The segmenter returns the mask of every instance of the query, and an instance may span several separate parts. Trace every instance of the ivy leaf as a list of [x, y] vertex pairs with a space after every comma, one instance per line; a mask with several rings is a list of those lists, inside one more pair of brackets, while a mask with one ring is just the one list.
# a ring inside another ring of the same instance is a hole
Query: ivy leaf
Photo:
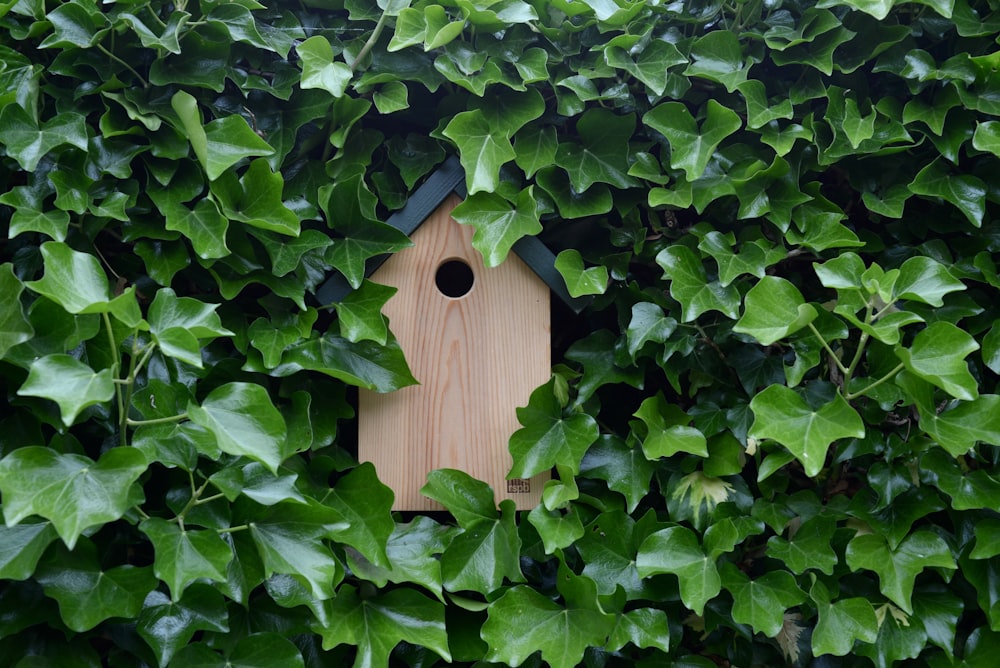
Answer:
[[88, 148], [88, 135], [84, 116], [73, 112], [65, 112], [57, 115], [40, 126], [19, 104], [5, 104], [0, 116], [0, 141], [9, 156], [15, 159], [26, 172], [33, 172], [42, 158], [55, 148], [68, 144], [86, 152]]
[[712, 310], [717, 310], [733, 319], [737, 319], [740, 299], [739, 293], [734, 285], [723, 286], [717, 281], [708, 281], [705, 269], [700, 260], [691, 249], [681, 245], [673, 245], [661, 251], [656, 257], [657, 264], [663, 269], [665, 278], [670, 280], [670, 295], [682, 304], [682, 322], [690, 322], [703, 313]]
[[951, 274], [947, 267], [931, 258], [924, 256], [916, 256], [905, 261], [899, 268], [899, 274], [892, 289], [896, 300], [906, 299], [918, 301], [932, 306], [939, 307], [943, 305], [942, 297], [952, 292], [965, 289], [965, 285]]
[[154, 547], [154, 561], [153, 568], [155, 575], [166, 583], [171, 592], [173, 602], [179, 602], [186, 587], [201, 578], [224, 583], [227, 579], [227, 567], [233, 556], [232, 548], [214, 530], [198, 531], [186, 529], [160, 518], [149, 518], [140, 524], [140, 530], [148, 536]]
[[555, 261], [555, 267], [563, 277], [570, 295], [574, 298], [589, 295], [601, 295], [607, 290], [609, 276], [607, 268], [603, 266], [584, 268], [584, 263], [581, 254], [576, 249], [567, 249], [559, 253]]
[[627, 188], [635, 185], [635, 180], [628, 175], [629, 140], [635, 130], [635, 119], [633, 115], [621, 115], [602, 108], [594, 108], [585, 112], [576, 123], [576, 134], [580, 139], [580, 144], [567, 142], [559, 143], [555, 159], [557, 164], [568, 173], [574, 192], [581, 193], [586, 191], [596, 182], [606, 183], [621, 188]]
[[604, 59], [608, 65], [626, 71], [645, 84], [654, 95], [659, 96], [665, 92], [668, 81], [668, 70], [674, 66], [687, 63], [688, 59], [681, 53], [674, 44], [663, 40], [655, 39], [644, 48], [635, 53], [620, 46], [610, 46], [604, 49]]
[[655, 467], [640, 447], [629, 447], [623, 440], [612, 435], [603, 435], [588, 450], [581, 463], [580, 476], [604, 480], [610, 489], [625, 496], [628, 511], [633, 512], [639, 503], [650, 492], [650, 483]]
[[226, 647], [225, 656], [221, 656], [206, 644], [194, 643], [183, 648], [174, 658], [174, 664], [193, 666], [200, 668], [223, 666], [227, 668], [254, 668], [267, 665], [284, 666], [291, 668], [303, 668], [304, 662], [300, 650], [291, 640], [274, 632], [259, 632], [243, 636], [233, 644]]
[[978, 397], [978, 384], [971, 374], [964, 358], [980, 347], [973, 337], [965, 331], [946, 321], [939, 321], [933, 323], [917, 334], [909, 348], [898, 345], [895, 350], [897, 356], [910, 372], [934, 384], [958, 399], [970, 401]]
[[201, 405], [189, 404], [187, 411], [191, 421], [205, 428], [215, 435], [219, 448], [224, 452], [235, 455], [242, 455], [263, 463], [274, 474], [281, 463], [287, 429], [284, 418], [274, 406], [265, 388], [261, 385], [239, 382], [231, 382], [216, 388], [202, 401]]
[[914, 194], [932, 197], [938, 197], [952, 204], [962, 212], [973, 226], [980, 227], [985, 213], [985, 203], [987, 191], [986, 184], [980, 179], [969, 174], [957, 175], [951, 174], [946, 165], [938, 158], [919, 172], [908, 186]]
[[396, 589], [370, 597], [361, 597], [355, 588], [345, 584], [338, 592], [332, 604], [328, 623], [312, 627], [322, 638], [323, 649], [328, 650], [342, 644], [354, 645], [358, 647], [354, 668], [388, 665], [390, 652], [401, 641], [429, 649], [446, 661], [451, 661], [447, 631], [445, 627], [444, 606], [411, 589]]
[[723, 584], [715, 563], [715, 559], [708, 556], [701, 547], [694, 532], [682, 526], [675, 526], [655, 532], [645, 539], [640, 546], [636, 559], [636, 563], [640, 576], [647, 577], [663, 573], [676, 574], [680, 587], [681, 598], [685, 605], [699, 615], [703, 615], [705, 603], [720, 593]]
[[[150, 330], [156, 339], [162, 352], [200, 368], [202, 364], [200, 340], [211, 339], [222, 336], [234, 336], [233, 332], [223, 327], [220, 319], [216, 312], [217, 305], [205, 303], [192, 298], [180, 297], [170, 288], [159, 289], [150, 305], [147, 317], [149, 322]], [[186, 336], [175, 336], [182, 331]]]
[[952, 409], [938, 413], [933, 405], [927, 406], [918, 406], [921, 429], [949, 452], [953, 457], [959, 457], [967, 453], [979, 442], [992, 444], [1000, 443], [1000, 395], [980, 395], [975, 400], [962, 402]]
[[579, 473], [580, 463], [587, 450], [598, 438], [599, 430], [596, 421], [589, 415], [578, 413], [564, 418], [562, 408], [553, 392], [553, 380], [532, 392], [528, 406], [517, 409], [517, 416], [522, 427], [511, 436], [509, 447], [514, 461], [512, 469], [508, 474], [508, 479], [527, 478], [558, 465], [575, 473]]
[[352, 68], [348, 64], [334, 61], [334, 53], [331, 45], [325, 36], [316, 35], [307, 39], [296, 46], [296, 51], [299, 56], [302, 66], [302, 74], [300, 85], [302, 89], [320, 89], [325, 90], [336, 99], [343, 96], [353, 76]]
[[386, 286], [365, 280], [359, 289], [353, 291], [335, 305], [339, 317], [341, 335], [353, 344], [363, 340], [370, 340], [382, 345], [387, 344], [388, 334], [387, 319], [382, 314], [382, 309], [387, 301], [399, 290], [394, 287]]
[[179, 232], [190, 241], [195, 253], [202, 259], [210, 260], [225, 257], [231, 254], [226, 241], [226, 237], [229, 226], [229, 219], [223, 216], [214, 200], [202, 198], [191, 208], [166, 196], [161, 196], [150, 190], [150, 196], [164, 214], [165, 218], [165, 226], [167, 230]]
[[911, 597], [916, 577], [927, 567], [953, 569], [957, 567], [950, 549], [941, 537], [930, 531], [925, 530], [916, 532], [906, 537], [895, 549], [891, 549], [883, 536], [872, 534], [858, 535], [846, 547], [846, 561], [851, 570], [868, 569], [879, 575], [880, 590], [884, 595], [908, 614], [912, 614]]
[[771, 385], [754, 397], [749, 404], [755, 417], [748, 435], [755, 439], [770, 438], [785, 446], [802, 464], [807, 475], [814, 478], [825, 465], [827, 449], [836, 440], [849, 437], [862, 438], [866, 432], [860, 416], [838, 392], [834, 399], [815, 410], [809, 407], [804, 399], [792, 389], [782, 385]]
[[542, 540], [545, 553], [552, 554], [573, 544], [584, 535], [585, 530], [577, 512], [571, 507], [565, 514], [559, 510], [548, 510], [545, 505], [538, 505], [528, 513], [528, 520], [538, 533]]
[[71, 630], [78, 632], [90, 630], [106, 619], [118, 617], [128, 619], [138, 615], [147, 594], [155, 588], [157, 582], [150, 567], [140, 568], [129, 565], [114, 567], [102, 572], [97, 563], [96, 555], [71, 555], [66, 552], [63, 563], [41, 568], [35, 576], [47, 595], [57, 601], [62, 619]]
[[394, 497], [393, 492], [379, 481], [373, 465], [366, 462], [356, 467], [338, 481], [322, 500], [326, 506], [333, 509], [342, 521], [339, 525], [331, 530], [331, 537], [347, 544], [359, 551], [364, 557], [377, 566], [388, 567], [388, 561], [385, 551], [385, 545], [395, 526], [391, 513]]
[[380, 392], [389, 392], [418, 383], [410, 372], [398, 343], [391, 336], [386, 346], [380, 346], [374, 342], [365, 340], [354, 343], [342, 338], [327, 334], [290, 347], [283, 355], [281, 365], [274, 370], [274, 375], [288, 375], [300, 369], [314, 370], [341, 380], [349, 384]]
[[812, 305], [805, 302], [798, 288], [785, 279], [774, 276], [764, 276], [745, 296], [745, 313], [733, 327], [733, 331], [748, 334], [756, 338], [761, 345], [768, 346], [806, 326], [818, 317], [818, 313]]
[[518, 196], [516, 204], [512, 205], [502, 197], [491, 192], [483, 192], [472, 194], [452, 210], [451, 215], [458, 223], [474, 226], [472, 245], [481, 253], [486, 267], [498, 267], [507, 256], [512, 246], [522, 237], [538, 234], [542, 229], [532, 186], [521, 191]]
[[353, 550], [347, 550], [348, 564], [353, 573], [383, 588], [388, 581], [400, 584], [415, 583], [432, 592], [443, 602], [442, 567], [439, 558], [456, 533], [456, 528], [443, 525], [425, 516], [417, 516], [409, 523], [397, 524], [389, 538], [385, 549], [389, 565], [384, 568], [376, 566]]
[[110, 401], [114, 395], [114, 387], [110, 368], [96, 372], [87, 365], [68, 355], [62, 354], [54, 354], [40, 358], [31, 365], [28, 377], [16, 393], [20, 396], [33, 396], [52, 400], [58, 404], [63, 422], [67, 427], [71, 426], [80, 412], [89, 406]]
[[704, 236], [698, 244], [698, 249], [714, 257], [719, 268], [719, 282], [724, 287], [730, 285], [735, 279], [744, 274], [750, 274], [764, 279], [766, 268], [785, 257], [784, 249], [772, 246], [766, 241], [762, 239], [743, 244], [739, 254], [735, 253], [732, 248], [734, 240], [714, 230]]
[[741, 127], [742, 122], [737, 114], [731, 110], [710, 99], [706, 104], [706, 116], [700, 128], [686, 106], [679, 102], [668, 102], [657, 106], [643, 116], [643, 123], [664, 135], [670, 144], [670, 164], [673, 169], [684, 169], [688, 181], [694, 181], [703, 175], [710, 159], [721, 142]]
[[345, 236], [340, 239], [335, 239], [333, 245], [328, 248], [324, 259], [344, 275], [354, 290], [359, 288], [365, 277], [366, 262], [369, 258], [386, 253], [392, 253], [413, 245], [412, 241], [401, 231], [387, 224], [375, 221], [350, 220], [336, 223], [336, 229]]
[[335, 594], [335, 588], [343, 577], [343, 567], [324, 542], [324, 538], [333, 538], [333, 532], [347, 528], [346, 522], [342, 522], [333, 510], [316, 503], [305, 505], [297, 503], [283, 502], [271, 507], [266, 515], [250, 523], [249, 530], [263, 563], [265, 578], [277, 573], [290, 575], [308, 588], [313, 597], [322, 600], [331, 599]]
[[[739, 85], [747, 80], [748, 67], [744, 67], [743, 50], [735, 33], [722, 30], [712, 31], [694, 41], [691, 46], [690, 55], [693, 61], [684, 71], [684, 76], [695, 76], [723, 84], [729, 93], [733, 93]], [[727, 110], [735, 117], [735, 112]]]
[[25, 580], [33, 575], [39, 559], [51, 542], [57, 538], [57, 533], [49, 522], [27, 523], [10, 526], [0, 526], [0, 578], [12, 580]]
[[138, 308], [132, 288], [117, 298], [112, 299], [109, 281], [96, 256], [73, 250], [70, 246], [60, 242], [51, 241], [42, 244], [41, 251], [46, 271], [41, 280], [24, 282], [27, 287], [59, 304], [67, 311], [74, 314], [111, 312], [121, 316], [131, 315], [133, 304], [136, 318], [125, 317], [126, 323], [133, 326], [138, 323]]
[[146, 597], [136, 622], [136, 631], [152, 648], [161, 666], [166, 666], [177, 652], [188, 645], [198, 631], [225, 633], [229, 631], [228, 616], [223, 595], [210, 585], [195, 584], [187, 589], [179, 602], [174, 602], [165, 594], [157, 590], [151, 591]]
[[772, 536], [767, 543], [767, 556], [783, 561], [790, 571], [800, 575], [813, 568], [831, 576], [838, 561], [838, 557], [831, 544], [836, 528], [836, 522], [829, 517], [820, 515], [806, 520], [786, 539], [779, 536]]
[[671, 317], [664, 315], [664, 311], [659, 305], [649, 302], [640, 302], [632, 305], [631, 319], [626, 330], [626, 336], [629, 355], [634, 360], [647, 342], [663, 344], [676, 329], [677, 321]]
[[752, 580], [732, 564], [727, 563], [723, 565], [722, 576], [723, 585], [733, 596], [732, 614], [734, 622], [751, 625], [755, 632], [759, 632], [770, 638], [776, 637], [783, 627], [786, 609], [803, 603], [807, 595], [798, 586], [793, 576], [786, 571], [771, 571]]
[[479, 109], [459, 113], [452, 117], [442, 134], [456, 143], [459, 149], [461, 163], [465, 171], [468, 194], [472, 195], [481, 191], [492, 193], [496, 191], [499, 184], [499, 173], [502, 166], [515, 158], [516, 154], [508, 136], [498, 132], [492, 128], [483, 112]]
[[696, 428], [687, 426], [691, 418], [676, 406], [667, 403], [662, 393], [657, 394], [644, 400], [634, 415], [642, 420], [646, 427], [646, 435], [642, 444], [642, 449], [648, 459], [653, 460], [663, 457], [669, 457], [679, 452], [694, 454], [703, 457], [708, 457], [707, 443], [704, 434]]
[[445, 550], [441, 558], [441, 567], [445, 588], [451, 591], [475, 591], [487, 597], [500, 588], [505, 578], [513, 582], [524, 582], [519, 563], [521, 543], [514, 520], [515, 516], [511, 502], [505, 502], [506, 509], [498, 520], [478, 523], [457, 535]]
[[421, 493], [443, 505], [454, 517], [459, 526], [464, 530], [468, 530], [481, 523], [491, 523], [499, 519], [493, 490], [487, 483], [477, 480], [465, 472], [452, 469], [438, 469], [428, 473], [426, 485], [421, 489]]
[[816, 580], [809, 592], [817, 607], [818, 619], [812, 638], [813, 653], [817, 656], [828, 654], [843, 656], [851, 652], [857, 639], [871, 644], [877, 641], [878, 624], [874, 609], [869, 601], [863, 598], [842, 598], [831, 603], [830, 596], [825, 586]]
[[[211, 185], [211, 191], [229, 219], [242, 222], [255, 228], [271, 231], [285, 236], [296, 237], [300, 234], [300, 223], [298, 215], [287, 207], [282, 200], [282, 196], [285, 183], [281, 173], [273, 173], [267, 161], [259, 159], [252, 161], [246, 171], [238, 178], [234, 172], [222, 173]], [[213, 135], [209, 132], [209, 146], [212, 147]]]
[[978, 122], [972, 140], [973, 147], [978, 150], [989, 152], [1000, 158], [1000, 122], [996, 121], [986, 121], [984, 122]]
[[482, 628], [482, 636], [489, 646], [486, 661], [500, 662], [512, 666], [520, 666], [533, 652], [540, 651], [543, 659], [553, 668], [573, 668], [582, 661], [585, 650], [589, 647], [600, 647], [604, 645], [614, 622], [613, 618], [595, 609], [558, 604], [527, 586], [514, 586], [488, 607], [488, 617]]
[[117, 520], [136, 502], [131, 490], [132, 485], [146, 469], [147, 463], [144, 455], [137, 450], [125, 448], [114, 448], [104, 453], [97, 462], [83, 455], [59, 453], [50, 448], [31, 446], [16, 449], [0, 461], [0, 491], [3, 495], [3, 513], [8, 527], [31, 515], [38, 515], [50, 521], [68, 548], [72, 549], [80, 535], [88, 528]]

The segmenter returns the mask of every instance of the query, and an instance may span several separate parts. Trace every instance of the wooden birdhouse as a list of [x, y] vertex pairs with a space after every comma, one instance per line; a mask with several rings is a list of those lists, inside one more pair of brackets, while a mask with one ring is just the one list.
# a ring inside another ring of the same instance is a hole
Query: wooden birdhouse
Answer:
[[[419, 385], [384, 394], [361, 390], [359, 396], [359, 460], [373, 462], [381, 480], [395, 491], [395, 510], [440, 510], [441, 506], [419, 493], [430, 471], [441, 468], [459, 469], [491, 485], [498, 500], [512, 499], [520, 510], [538, 504], [548, 472], [526, 479], [506, 480], [512, 461], [507, 447], [509, 438], [519, 427], [515, 408], [527, 404], [531, 391], [548, 380], [550, 373], [550, 293], [554, 291], [577, 311], [582, 303], [569, 297], [550, 251], [534, 237], [524, 237], [514, 247], [514, 252], [497, 268], [487, 268], [472, 244], [473, 229], [452, 219], [451, 212], [464, 198], [464, 173], [457, 158], [451, 158], [413, 194], [406, 206], [386, 221], [409, 235], [415, 245], [369, 264], [367, 271], [377, 282], [399, 289], [383, 310]], [[351, 289], [337, 276], [323, 285], [318, 295], [324, 303], [337, 301]]]

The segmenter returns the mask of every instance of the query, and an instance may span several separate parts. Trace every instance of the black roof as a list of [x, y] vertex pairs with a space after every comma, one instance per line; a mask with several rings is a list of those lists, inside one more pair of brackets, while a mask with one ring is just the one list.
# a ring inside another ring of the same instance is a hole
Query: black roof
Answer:
[[[413, 233], [452, 192], [464, 199], [467, 194], [464, 171], [457, 156], [450, 156], [409, 198], [403, 208], [392, 214], [386, 222], [409, 236]], [[521, 237], [511, 249], [547, 284], [551, 291], [578, 314], [590, 302], [588, 298], [574, 298], [568, 293], [564, 280], [554, 265], [556, 257], [536, 236]], [[317, 298], [324, 305], [341, 301], [353, 289], [343, 275], [337, 273], [322, 284], [317, 292]], [[387, 254], [370, 258], [366, 264], [365, 276], [371, 276], [391, 255]]]

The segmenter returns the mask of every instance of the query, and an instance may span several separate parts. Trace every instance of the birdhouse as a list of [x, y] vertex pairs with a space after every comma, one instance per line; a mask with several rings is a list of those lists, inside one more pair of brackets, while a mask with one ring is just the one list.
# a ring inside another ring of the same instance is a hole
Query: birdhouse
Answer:
[[[481, 255], [472, 246], [473, 229], [454, 220], [450, 213], [464, 198], [464, 173], [457, 158], [448, 159], [411, 197], [405, 207], [386, 221], [409, 235], [415, 245], [371, 263], [366, 270], [377, 282], [399, 290], [382, 309], [419, 385], [384, 394], [360, 390], [358, 412], [358, 457], [374, 464], [381, 480], [395, 492], [395, 510], [441, 510], [441, 506], [419, 493], [430, 471], [441, 468], [459, 469], [491, 485], [498, 500], [512, 499], [520, 510], [538, 504], [548, 471], [527, 479], [505, 479], [512, 463], [507, 441], [519, 427], [515, 408], [526, 405], [532, 391], [550, 377], [550, 292], [554, 292], [578, 311], [582, 304], [569, 296], [549, 250], [534, 237], [524, 237], [514, 247], [514, 251], [499, 267], [485, 268]], [[351, 289], [341, 277], [335, 277], [322, 286], [318, 296], [325, 303], [337, 301]]]

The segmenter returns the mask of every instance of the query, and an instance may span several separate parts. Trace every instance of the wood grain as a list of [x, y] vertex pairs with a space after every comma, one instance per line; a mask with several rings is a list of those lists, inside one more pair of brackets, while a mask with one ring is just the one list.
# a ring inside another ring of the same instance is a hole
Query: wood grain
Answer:
[[[361, 391], [359, 405], [359, 459], [374, 462], [381, 480], [396, 492], [396, 510], [440, 510], [440, 506], [419, 493], [429, 471], [440, 468], [457, 468], [492, 485], [498, 501], [509, 498], [521, 509], [537, 505], [548, 472], [526, 481], [506, 481], [511, 462], [507, 446], [509, 437], [519, 426], [514, 409], [527, 404], [531, 391], [548, 380], [550, 372], [549, 290], [513, 252], [500, 267], [487, 269], [471, 244], [473, 228], [456, 223], [449, 213], [461, 200], [452, 195], [411, 235], [415, 245], [390, 257], [371, 279], [399, 289], [383, 310], [420, 385], [387, 394]], [[471, 267], [475, 281], [469, 293], [452, 299], [439, 292], [434, 276], [442, 262], [459, 258]]]

